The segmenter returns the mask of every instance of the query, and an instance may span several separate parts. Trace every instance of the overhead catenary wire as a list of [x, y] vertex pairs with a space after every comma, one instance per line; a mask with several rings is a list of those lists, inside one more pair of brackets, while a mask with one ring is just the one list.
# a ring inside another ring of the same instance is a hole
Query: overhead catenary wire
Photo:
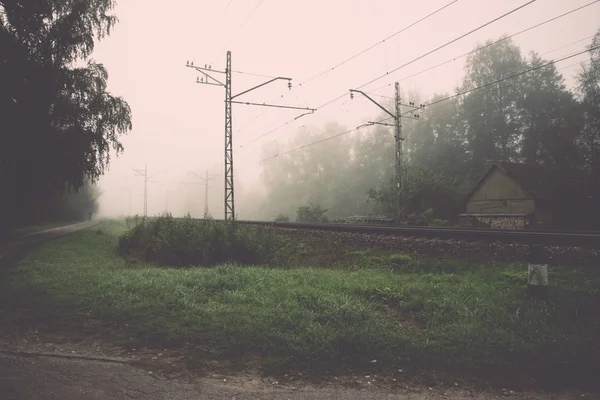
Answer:
[[453, 95], [440, 99], [426, 105], [428, 107], [472, 92], [478, 90], [494, 85], [509, 79], [513, 79], [527, 73], [532, 72], [571, 58], [587, 53], [600, 48], [600, 46], [594, 46], [581, 51], [547, 62], [520, 72], [499, 79], [473, 88], [458, 92]]
[[[357, 87], [356, 89], [360, 89], [401, 69], [419, 60], [440, 50], [445, 47], [490, 25], [524, 8], [536, 2], [538, 0], [531, 0], [493, 19], [459, 36], [419, 56], [412, 60], [407, 62], [400, 66], [362, 85]], [[280, 129], [295, 121], [291, 120], [252, 140], [244, 144], [247, 145]], [[318, 106], [315, 110], [319, 110], [339, 100], [348, 94], [345, 93]]]
[[[272, 157], [269, 157], [260, 161], [260, 163], [288, 154], [295, 151], [303, 149], [307, 147], [321, 143], [335, 138], [349, 134], [355, 132], [359, 130], [366, 125], [358, 127], [353, 129], [342, 132], [307, 144], [284, 152], [276, 155]], [[386, 119], [378, 122], [382, 122], [388, 119], [387, 117]]]
[[[398, 80], [398, 82], [402, 82], [421, 74], [424, 73], [455, 60], [481, 50], [490, 45], [487, 45], [483, 47], [479, 47], [473, 51], [454, 58], [426, 69], [405, 77]], [[542, 53], [539, 55], [542, 56], [554, 52], [592, 38], [595, 35], [591, 35], [562, 46], [553, 49]], [[379, 97], [389, 99], [393, 99], [393, 97], [376, 94], [380, 91], [392, 85], [391, 83], [390, 83], [373, 90], [373, 92], [367, 92], [368, 94]], [[498, 41], [491, 43], [491, 45], [495, 44], [503, 40], [507, 40], [505, 38]], [[600, 0], [598, 0], [593, 3], [600, 2]], [[510, 37], [517, 35], [515, 34]], [[594, 4], [591, 3], [587, 5]], [[545, 22], [549, 22], [549, 20]]]
[[227, 11], [233, 0], [229, 0], [226, 6], [219, 17], [217, 21], [217, 23], [220, 22], [220, 21]]
[[[426, 105], [426, 107], [429, 107], [475, 91], [489, 87], [507, 80], [515, 78], [560, 62], [600, 48], [600, 46], [595, 46], [548, 62], [502, 78], [476, 87], [466, 90], [458, 92], [455, 94], [435, 101]], [[278, 157], [284, 155], [333, 139], [356, 131], [360, 128], [356, 128], [351, 130], [327, 137], [287, 151], [272, 157], [267, 158], [260, 161], [262, 163]], [[390, 119], [389, 117], [377, 122], [384, 122]], [[573, 66], [572, 64], [564, 68], [567, 68]]]
[[362, 50], [332, 67], [328, 68], [305, 80], [301, 82], [298, 86], [302, 86], [326, 74], [355, 59], [387, 41], [409, 29], [431, 17], [442, 11], [460, 0], [452, 0], [452, 1], [422, 17], [416, 21], [413, 22], [380, 41], [372, 45], [367, 48]]
[[459, 0], [454, 0], [450, 2], [410, 24], [382, 40], [359, 52], [339, 63], [333, 67], [325, 70], [311, 77], [299, 84], [301, 86], [326, 74], [364, 54], [369, 51], [378, 46], [384, 43], [388, 40], [394, 37], [416, 25], [431, 17], [457, 2]]
[[536, 2], [538, 0], [531, 0], [527, 2], [473, 29], [441, 45], [387, 72], [377, 77], [358, 87], [357, 89], [361, 89], [368, 85], [377, 81], [411, 64], [448, 46], [453, 43], [470, 35], [512, 14]]
[[[407, 76], [397, 81], [401, 82], [405, 80], [419, 75], [425, 73], [457, 60], [468, 56], [489, 47], [510, 39], [514, 37], [537, 28], [554, 21], [586, 8], [592, 5], [600, 2], [600, 0], [596, 0], [576, 8], [529, 27], [522, 30], [489, 43], [463, 54], [452, 58], [428, 68]], [[586, 39], [585, 38], [578, 41], [562, 47], [560, 47], [543, 54], [546, 54], [582, 41]], [[376, 89], [374, 89], [375, 92], [392, 85], [392, 82]]]
[[[594, 35], [590, 35], [565, 45], [555, 48], [551, 50], [545, 51], [546, 52], [540, 54], [540, 56], [542, 56], [571, 46], [575, 44], [577, 44], [586, 40], [588, 40], [594, 37]], [[600, 0], [598, 0], [599, 1], [600, 3]]]
[[[229, 45], [237, 36], [252, 17], [265, 0], [258, 0], [257, 2], [246, 18], [240, 25], [234, 35], [229, 38], [226, 43], [225, 47]], [[216, 60], [217, 59], [213, 59], [210, 64], [213, 64]]]

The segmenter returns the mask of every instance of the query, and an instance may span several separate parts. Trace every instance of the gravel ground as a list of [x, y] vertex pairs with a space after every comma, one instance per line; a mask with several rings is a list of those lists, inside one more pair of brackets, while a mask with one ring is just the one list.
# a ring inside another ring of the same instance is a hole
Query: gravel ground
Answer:
[[[274, 228], [279, 234], [295, 237], [299, 239], [317, 242], [328, 242], [340, 245], [374, 248], [408, 253], [419, 258], [428, 257], [461, 259], [479, 262], [527, 262], [530, 246], [516, 243], [512, 244], [499, 242], [469, 241], [446, 240], [409, 237], [396, 237], [380, 235], [285, 228]], [[579, 247], [559, 246], [544, 246], [542, 252], [542, 259], [550, 265], [562, 265], [592, 267], [600, 266], [600, 250]]]

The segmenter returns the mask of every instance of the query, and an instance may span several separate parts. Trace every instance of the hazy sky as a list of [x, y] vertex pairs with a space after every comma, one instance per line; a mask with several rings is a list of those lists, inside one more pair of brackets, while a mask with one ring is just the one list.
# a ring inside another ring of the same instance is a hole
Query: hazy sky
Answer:
[[[97, 44], [93, 57], [108, 68], [110, 91], [128, 100], [133, 112], [133, 131], [122, 139], [126, 151], [118, 158], [113, 158], [110, 169], [100, 182], [103, 193], [101, 205], [103, 213], [125, 213], [129, 211], [129, 190], [132, 194], [131, 213], [141, 213], [143, 209], [143, 179], [134, 176], [133, 168], [143, 168], [147, 162], [150, 175], [163, 169], [168, 172], [155, 177], [172, 190], [167, 203], [173, 209], [184, 203], [180, 182], [188, 171], [200, 172], [209, 169], [218, 176], [211, 193], [211, 205], [222, 202], [224, 143], [224, 88], [196, 84], [197, 71], [184, 67], [188, 59], [197, 65], [211, 64], [214, 69], [224, 70], [227, 49], [232, 51], [232, 69], [236, 71], [293, 78], [293, 90], [288, 90], [285, 81], [278, 81], [239, 98], [244, 100], [315, 108], [509, 11], [528, 2], [524, 0], [459, 0], [442, 11], [336, 69], [331, 68], [446, 4], [452, 0], [426, 0], [419, 2], [396, 0], [304, 0], [220, 0], [206, 1], [174, 0], [161, 4], [138, 0], [119, 0], [115, 12], [120, 20], [109, 37]], [[378, 108], [359, 96], [350, 102], [347, 96], [251, 144], [247, 143], [302, 114], [298, 111], [233, 104], [234, 158], [236, 181], [247, 187], [258, 180], [261, 170], [260, 151], [263, 144], [275, 141], [282, 147], [303, 124], [320, 127], [332, 119], [351, 129], [378, 114]], [[427, 98], [436, 92], [450, 92], [461, 79], [465, 58], [460, 58], [441, 67], [406, 80], [402, 78], [468, 52], [479, 42], [516, 32], [588, 3], [592, 0], [539, 0], [521, 10], [365, 87], [367, 93], [390, 84], [377, 94], [393, 97], [393, 83], [399, 79], [403, 91], [417, 91]], [[556, 59], [583, 49], [600, 25], [600, 2], [587, 8], [515, 37], [515, 41], [524, 53], [535, 50], [548, 59]], [[163, 185], [150, 184], [148, 212], [153, 214], [164, 209], [167, 201]], [[266, 78], [235, 72], [231, 80], [234, 94], [263, 82]], [[557, 64], [559, 69], [588, 58], [583, 55]], [[577, 66], [561, 69], [570, 85]], [[199, 186], [192, 194], [203, 204], [203, 192]], [[222, 218], [222, 205], [213, 211], [216, 217]], [[325, 71], [329, 72], [300, 86], [296, 86]]]

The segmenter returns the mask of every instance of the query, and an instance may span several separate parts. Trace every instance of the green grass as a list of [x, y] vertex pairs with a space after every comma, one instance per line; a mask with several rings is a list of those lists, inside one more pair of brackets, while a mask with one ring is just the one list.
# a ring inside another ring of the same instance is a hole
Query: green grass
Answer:
[[[119, 237], [125, 230], [124, 223], [105, 221], [101, 225], [46, 244], [27, 256], [13, 270], [0, 295], [4, 310], [21, 310], [21, 321], [35, 321], [43, 329], [77, 329], [91, 320], [127, 333], [129, 346], [155, 345], [179, 347], [187, 343], [187, 356], [192, 364], [209, 349], [215, 358], [236, 361], [258, 358], [267, 372], [299, 371], [324, 374], [371, 369], [390, 370], [401, 365], [467, 370], [472, 372], [517, 371], [542, 378], [561, 379], [580, 375], [600, 358], [600, 275], [596, 271], [553, 267], [549, 276], [551, 286], [544, 298], [528, 296], [526, 284], [527, 270], [523, 265], [469, 266], [456, 262], [419, 262], [401, 254], [380, 254], [371, 250], [352, 250], [340, 258], [354, 262], [352, 269], [248, 267], [223, 265], [212, 268], [163, 268], [142, 262], [130, 263], [121, 258], [117, 250]], [[303, 250], [312, 263], [318, 258], [311, 246]]]

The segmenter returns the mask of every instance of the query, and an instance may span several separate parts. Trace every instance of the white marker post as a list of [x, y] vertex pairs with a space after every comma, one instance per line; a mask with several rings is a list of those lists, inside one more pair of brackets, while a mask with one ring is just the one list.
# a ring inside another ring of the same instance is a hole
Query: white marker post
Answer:
[[540, 245], [534, 245], [529, 247], [528, 281], [528, 288], [533, 293], [540, 293], [545, 291], [548, 286], [548, 265], [544, 261], [544, 248]]

